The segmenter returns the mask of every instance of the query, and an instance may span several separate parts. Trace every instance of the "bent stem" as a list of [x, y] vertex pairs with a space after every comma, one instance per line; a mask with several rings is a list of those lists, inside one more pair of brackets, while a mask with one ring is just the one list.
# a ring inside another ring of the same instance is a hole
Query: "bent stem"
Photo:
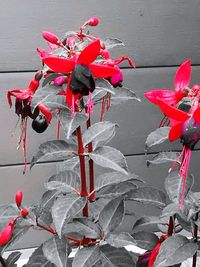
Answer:
[[[195, 238], [195, 242], [198, 242], [198, 227], [195, 223], [193, 237]], [[196, 267], [197, 261], [197, 251], [193, 256], [193, 260], [192, 267]], [[199, 214], [198, 212], [195, 217], [195, 221], [198, 220]]]
[[[80, 125], [77, 129], [78, 148], [79, 159], [80, 163], [80, 167], [81, 185], [81, 189], [80, 196], [82, 197], [86, 197], [88, 196], [87, 187], [86, 177], [85, 162], [84, 149], [82, 139], [82, 135]], [[88, 216], [88, 204], [87, 202], [83, 210], [83, 216], [89, 217]]]
[[171, 237], [174, 231], [174, 226], [175, 216], [170, 216], [168, 230], [168, 238], [170, 235]]

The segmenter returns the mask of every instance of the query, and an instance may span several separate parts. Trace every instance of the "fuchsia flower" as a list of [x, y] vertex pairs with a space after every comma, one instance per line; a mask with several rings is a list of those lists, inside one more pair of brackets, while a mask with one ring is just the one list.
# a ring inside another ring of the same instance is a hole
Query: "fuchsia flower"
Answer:
[[[54, 56], [43, 58], [43, 61], [52, 71], [67, 74], [69, 75], [68, 82], [66, 90], [66, 101], [68, 105], [72, 110], [72, 114], [74, 111], [74, 106], [76, 101], [80, 96], [87, 95], [94, 91], [95, 87], [95, 83], [94, 78], [107, 78], [119, 72], [119, 70], [107, 64], [97, 64], [93, 63], [100, 54], [101, 45], [99, 38], [91, 43], [82, 50], [80, 54], [76, 53], [70, 58], [52, 57]], [[88, 106], [93, 106], [89, 101]]]
[[10, 107], [12, 107], [12, 97], [15, 97], [15, 112], [21, 119], [21, 124], [22, 132], [19, 141], [18, 148], [20, 145], [22, 141], [23, 143], [24, 159], [24, 174], [26, 171], [26, 164], [27, 166], [26, 157], [26, 137], [27, 121], [28, 117], [30, 117], [35, 120], [39, 114], [39, 111], [44, 114], [44, 115], [46, 119], [46, 123], [49, 124], [52, 118], [52, 115], [48, 108], [43, 104], [39, 104], [35, 110], [32, 114], [31, 108], [31, 104], [32, 98], [35, 92], [38, 88], [39, 86], [39, 82], [42, 76], [42, 75], [41, 71], [38, 71], [35, 75], [35, 76], [31, 81], [29, 85], [26, 89], [19, 89], [9, 90], [7, 94], [8, 104], [9, 102]]
[[159, 99], [160, 99], [171, 105], [176, 105], [182, 98], [187, 96], [188, 92], [188, 88], [190, 81], [192, 69], [191, 68], [191, 63], [189, 58], [188, 60], [181, 64], [179, 68], [178, 68], [174, 78], [174, 85], [175, 91], [174, 91], [167, 89], [157, 89], [149, 91], [144, 94], [147, 99], [151, 102], [155, 104], [156, 104], [158, 98]]

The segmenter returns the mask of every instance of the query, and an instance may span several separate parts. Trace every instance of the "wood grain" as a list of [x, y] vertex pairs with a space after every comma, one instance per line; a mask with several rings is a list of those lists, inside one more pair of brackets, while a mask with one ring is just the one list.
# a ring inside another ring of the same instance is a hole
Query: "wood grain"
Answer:
[[60, 0], [59, 2], [51, 0], [32, 0], [28, 1], [24, 0], [13, 0], [1, 2], [0, 16], [1, 20], [0, 27], [0, 41], [1, 45], [0, 54], [0, 71], [10, 71], [35, 70], [40, 68], [40, 61], [36, 52], [36, 47], [46, 48], [45, 42], [42, 40], [41, 33], [44, 30], [50, 30], [55, 32], [59, 36], [70, 30], [77, 30], [84, 21], [93, 16], [97, 16], [101, 19], [101, 23], [96, 29], [92, 28], [91, 33], [103, 38], [108, 36], [117, 37], [125, 42], [126, 47], [115, 51], [113, 55], [116, 57], [122, 55], [128, 55], [134, 58], [137, 66], [157, 66], [178, 65], [187, 58], [191, 56], [193, 64], [200, 64], [200, 56], [199, 50], [200, 42], [199, 40], [200, 30], [199, 26], [200, 22], [200, 0], [135, 0], [104, 0], [100, 1], [88, 0], [84, 1], [80, 0]]

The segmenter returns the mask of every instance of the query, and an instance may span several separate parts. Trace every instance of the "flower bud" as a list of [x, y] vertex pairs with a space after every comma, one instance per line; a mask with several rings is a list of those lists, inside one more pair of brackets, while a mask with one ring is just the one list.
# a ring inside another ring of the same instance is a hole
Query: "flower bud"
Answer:
[[97, 17], [93, 17], [89, 19], [87, 23], [89, 26], [97, 26], [99, 23], [99, 19]]
[[20, 208], [22, 201], [23, 195], [21, 191], [17, 191], [15, 195], [15, 201], [18, 208]]
[[47, 31], [43, 31], [42, 34], [43, 38], [47, 41], [53, 44], [57, 45], [59, 43], [59, 39], [58, 38], [54, 33]]
[[5, 227], [2, 231], [0, 237], [0, 246], [3, 246], [9, 242], [12, 236], [13, 228], [9, 225]]
[[120, 86], [123, 80], [123, 74], [119, 67], [115, 66], [116, 69], [118, 69], [118, 73], [111, 76], [110, 80], [111, 84], [115, 87]]
[[24, 208], [24, 209], [21, 210], [21, 216], [24, 217], [28, 216], [29, 212], [28, 210]]

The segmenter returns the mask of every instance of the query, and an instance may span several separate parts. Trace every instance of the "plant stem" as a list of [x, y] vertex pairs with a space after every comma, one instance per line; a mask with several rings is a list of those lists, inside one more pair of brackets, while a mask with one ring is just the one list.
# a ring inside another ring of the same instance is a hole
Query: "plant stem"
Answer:
[[[89, 190], [90, 194], [94, 189], [94, 164], [92, 159], [89, 159], [89, 170], [90, 186], [90, 192]], [[94, 150], [93, 149], [92, 143], [89, 143], [88, 146], [88, 153], [90, 153]], [[87, 130], [91, 125], [91, 121], [89, 116], [89, 119], [87, 121]], [[94, 199], [94, 196], [93, 197]]]
[[[198, 241], [198, 227], [195, 223], [193, 237], [194, 237], [196, 242]], [[192, 267], [196, 267], [197, 259], [197, 251], [193, 256], [193, 260]], [[195, 217], [195, 221], [198, 220], [199, 213], [197, 213]]]
[[175, 220], [174, 216], [170, 216], [169, 222], [168, 233], [168, 238], [170, 235], [171, 237], [174, 231], [174, 220]]
[[2, 266], [3, 267], [7, 267], [7, 266], [2, 256], [0, 256], [0, 262]]
[[37, 226], [53, 234], [53, 235], [57, 235], [57, 233], [54, 229], [49, 226], [50, 227], [46, 227], [42, 225], [37, 222]]
[[[87, 188], [86, 175], [85, 164], [84, 149], [82, 139], [82, 135], [80, 125], [77, 129], [78, 148], [79, 159], [80, 163], [80, 167], [81, 185], [81, 189], [80, 196], [84, 197], [88, 196]], [[88, 216], [88, 205], [87, 202], [83, 210], [83, 216], [89, 217]]]

